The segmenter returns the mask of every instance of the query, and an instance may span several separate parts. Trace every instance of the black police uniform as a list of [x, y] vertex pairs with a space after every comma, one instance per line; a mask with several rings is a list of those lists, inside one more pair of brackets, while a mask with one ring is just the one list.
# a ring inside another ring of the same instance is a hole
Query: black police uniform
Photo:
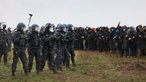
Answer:
[[41, 39], [38, 31], [33, 31], [33, 29], [38, 28], [33, 25], [32, 26], [32, 32], [31, 30], [28, 34], [28, 54], [29, 56], [28, 69], [30, 73], [31, 71], [33, 63], [33, 60], [35, 56], [36, 68], [37, 73], [39, 73], [40, 69], [40, 59], [41, 55], [40, 57], [40, 51]]
[[27, 60], [26, 54], [25, 54], [27, 42], [27, 39], [25, 34], [23, 30], [24, 26], [25, 27], [24, 23], [19, 23], [17, 26], [17, 31], [14, 32], [12, 40], [14, 45], [13, 54], [15, 55], [13, 55], [12, 70], [12, 76], [15, 76], [15, 74], [17, 66], [18, 58], [20, 58], [22, 62], [24, 71], [26, 75], [28, 75]]

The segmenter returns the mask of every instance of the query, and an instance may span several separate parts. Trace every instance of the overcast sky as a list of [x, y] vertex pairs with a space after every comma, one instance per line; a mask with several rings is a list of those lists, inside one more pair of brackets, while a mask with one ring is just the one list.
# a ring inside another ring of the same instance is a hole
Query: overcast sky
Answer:
[[47, 22], [54, 23], [55, 25], [59, 23], [63, 23], [67, 24], [70, 23], [74, 25], [75, 26], [84, 26], [82, 27], [89, 26], [93, 27], [102, 26], [116, 26], [119, 21], [121, 21], [121, 25], [134, 26], [138, 25], [139, 24], [146, 25], [146, 0], [0, 0], [0, 21], [1, 21], [7, 22], [7, 25], [11, 27], [16, 27], [17, 23], [19, 22], [23, 22], [27, 25], [28, 23], [29, 13], [32, 13], [33, 15], [31, 23], [32, 24], [36, 23], [41, 26], [46, 24]]

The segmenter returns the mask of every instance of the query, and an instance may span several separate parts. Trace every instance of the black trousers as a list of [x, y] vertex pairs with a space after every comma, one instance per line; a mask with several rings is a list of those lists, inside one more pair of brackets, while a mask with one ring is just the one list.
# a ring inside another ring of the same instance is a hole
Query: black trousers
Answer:
[[[74, 52], [74, 45], [69, 45], [67, 46], [68, 52], [69, 52], [71, 59], [71, 61], [74, 66], [76, 63], [75, 63], [75, 52]], [[70, 59], [70, 58], [69, 58]], [[70, 61], [70, 60], [69, 60]]]
[[54, 48], [52, 47], [50, 48], [43, 48], [42, 57], [41, 55], [41, 60], [40, 69], [43, 70], [45, 65], [46, 60], [48, 60], [48, 67], [51, 69], [56, 69], [55, 55]]
[[6, 65], [7, 64], [7, 60], [8, 50], [6, 48], [0, 49], [0, 60], [3, 54], [4, 60], [4, 64]]
[[35, 56], [36, 67], [36, 71], [39, 71], [40, 69], [40, 56], [41, 58], [40, 53], [40, 49], [39, 48], [37, 49], [29, 49], [28, 52], [29, 57], [28, 68], [29, 72], [31, 72], [32, 67], [34, 58]]
[[24, 51], [20, 50], [22, 51], [17, 50], [19, 51], [14, 50], [13, 53], [14, 55], [13, 56], [12, 69], [12, 73], [15, 73], [16, 71], [17, 66], [18, 58], [20, 58], [23, 65], [24, 72], [27, 73], [28, 73], [27, 62], [27, 58], [25, 53], [25, 49]]

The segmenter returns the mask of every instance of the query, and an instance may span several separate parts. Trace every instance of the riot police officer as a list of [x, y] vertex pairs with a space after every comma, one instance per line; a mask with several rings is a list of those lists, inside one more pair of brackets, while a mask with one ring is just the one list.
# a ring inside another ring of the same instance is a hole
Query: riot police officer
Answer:
[[[76, 66], [76, 63], [75, 64], [74, 39], [75, 39], [74, 28], [72, 24], [68, 24], [67, 28], [68, 28], [68, 30], [67, 33], [65, 37], [66, 37], [67, 40], [67, 42], [66, 42], [66, 47], [71, 57], [72, 66]], [[70, 58], [69, 58], [70, 59]], [[70, 61], [70, 60], [69, 61]], [[68, 65], [69, 65], [69, 64]]]
[[[66, 27], [62, 24], [58, 24], [54, 35], [56, 39], [56, 40], [57, 54], [55, 62], [56, 62], [57, 70], [62, 71], [62, 66], [65, 56], [66, 55], [68, 56], [68, 54], [66, 54], [65, 50], [66, 50], [65, 43], [65, 37], [64, 33], [66, 32]], [[68, 58], [70, 57], [66, 57]], [[68, 59], [67, 60], [68, 62]]]
[[36, 68], [37, 74], [39, 74], [40, 70], [40, 51], [41, 39], [39, 33], [39, 26], [37, 24], [33, 24], [30, 28], [30, 30], [28, 34], [28, 54], [29, 56], [28, 69], [30, 73], [32, 68], [33, 62], [33, 60], [35, 56]]
[[14, 46], [14, 50], [13, 48], [14, 51], [13, 52], [14, 56], [13, 54], [12, 70], [12, 76], [15, 76], [15, 74], [17, 66], [18, 58], [20, 58], [22, 62], [25, 75], [28, 76], [27, 60], [26, 54], [26, 52], [25, 54], [27, 42], [27, 38], [24, 30], [26, 27], [24, 23], [18, 23], [17, 28], [12, 37], [13, 37], [12, 39]]
[[54, 31], [54, 25], [50, 23], [47, 23], [45, 26], [45, 30], [42, 36], [43, 47], [42, 51], [41, 64], [41, 69], [39, 70], [43, 71], [45, 64], [46, 60], [48, 60], [48, 65], [49, 69], [53, 71], [55, 74], [57, 69], [56, 66], [56, 64], [55, 59], [56, 59], [55, 54], [56, 56], [55, 52], [56, 48], [55, 46]]
[[1, 25], [0, 28], [0, 60], [3, 54], [4, 56], [4, 64], [7, 65], [7, 61], [8, 49], [9, 44], [10, 45], [8, 40], [7, 31], [5, 30], [6, 26], [6, 25], [3, 21], [0, 25]]
[[[67, 24], [63, 24], [63, 26], [65, 26], [64, 30], [65, 29], [67, 30], [60, 33], [62, 33], [64, 37], [63, 38], [63, 46], [64, 44], [63, 51], [63, 57], [64, 57], [63, 61], [63, 65], [67, 67], [67, 68], [71, 68], [68, 66], [70, 66], [69, 62], [70, 64], [70, 56], [69, 52], [67, 48], [68, 43], [67, 43], [69, 39], [69, 33], [70, 33], [68, 29], [67, 31], [68, 25]], [[62, 29], [62, 28], [61, 27], [61, 29]]]

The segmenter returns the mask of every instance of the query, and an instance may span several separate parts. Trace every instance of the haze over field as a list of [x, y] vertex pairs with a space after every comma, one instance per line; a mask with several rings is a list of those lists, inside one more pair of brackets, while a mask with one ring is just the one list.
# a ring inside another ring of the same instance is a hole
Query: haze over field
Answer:
[[145, 6], [146, 1], [144, 0], [1, 0], [0, 7], [0, 21], [4, 21], [7, 22], [8, 26], [12, 27], [16, 27], [17, 23], [19, 22], [23, 22], [27, 24], [28, 24], [29, 13], [31, 13], [35, 16], [33, 16], [31, 24], [34, 23], [36, 23], [40, 25], [43, 25], [48, 22], [55, 23], [55, 24], [62, 23], [71, 23], [76, 26], [84, 26], [82, 27], [89, 26], [93, 27], [102, 26], [116, 26], [119, 21], [121, 21], [121, 24], [124, 25], [131, 26], [135, 26], [139, 24], [146, 25], [146, 4]]

